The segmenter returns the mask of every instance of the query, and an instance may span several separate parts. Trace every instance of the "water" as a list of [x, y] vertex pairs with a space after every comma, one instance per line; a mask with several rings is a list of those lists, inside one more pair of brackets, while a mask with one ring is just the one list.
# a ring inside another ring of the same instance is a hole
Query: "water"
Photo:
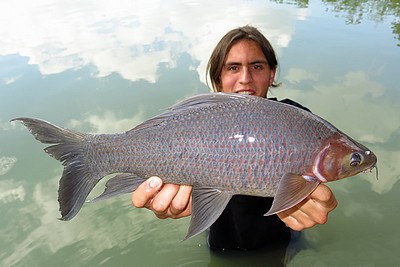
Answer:
[[[19, 0], [0, 4], [0, 130], [0, 266], [280, 266], [285, 259], [288, 266], [398, 266], [400, 247], [399, 218], [400, 170], [400, 110], [398, 103], [400, 96], [400, 50], [399, 1], [198, 1], [194, 0], [152, 1], [35, 1]], [[151, 212], [132, 208], [129, 194], [107, 201], [85, 206], [74, 220], [67, 222], [58, 221], [57, 187], [62, 168], [59, 163], [42, 152], [44, 146], [37, 142], [20, 125], [8, 123], [11, 118], [22, 116], [38, 117], [81, 131], [109, 133], [127, 130], [185, 97], [209, 91], [205, 83], [205, 66], [215, 44], [229, 29], [246, 24], [257, 26], [270, 40], [277, 52], [281, 65], [279, 79], [283, 86], [270, 92], [270, 96], [293, 99], [303, 104], [376, 152], [379, 160], [379, 181], [374, 174], [365, 174], [330, 184], [340, 205], [331, 215], [327, 224], [304, 231], [299, 239], [287, 249], [214, 254], [208, 250], [204, 234], [184, 242], [180, 241], [185, 235], [190, 220], [157, 220]]]

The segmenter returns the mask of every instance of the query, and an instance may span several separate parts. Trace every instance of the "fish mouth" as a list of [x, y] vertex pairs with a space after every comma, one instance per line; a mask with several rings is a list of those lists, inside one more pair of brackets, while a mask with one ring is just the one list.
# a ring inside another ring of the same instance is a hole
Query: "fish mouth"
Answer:
[[374, 168], [376, 171], [376, 177], [377, 181], [379, 179], [378, 168], [376, 163], [369, 168], [361, 172], [364, 173], [371, 173]]
[[367, 160], [367, 162], [370, 161], [371, 166], [363, 171], [363, 173], [372, 172], [373, 169], [377, 170], [376, 171], [376, 178], [378, 181], [378, 174], [377, 159], [376, 155], [371, 151], [366, 149], [365, 154], [364, 154]]

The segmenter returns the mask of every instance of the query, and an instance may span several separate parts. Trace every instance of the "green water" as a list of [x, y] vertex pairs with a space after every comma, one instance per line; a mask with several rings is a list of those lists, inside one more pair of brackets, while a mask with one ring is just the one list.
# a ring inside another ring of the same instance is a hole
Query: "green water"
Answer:
[[[400, 16], [400, 1], [200, 1], [196, 0], [150, 1], [36, 1], [21, 0], [0, 3], [0, 266], [280, 266], [284, 260], [288, 266], [398, 266], [400, 249], [400, 196]], [[209, 90], [205, 83], [205, 67], [214, 45], [229, 29], [247, 24], [255, 25], [268, 37], [276, 50], [280, 61], [279, 80], [282, 86], [269, 92], [271, 96], [296, 100], [366, 145], [378, 155], [379, 181], [373, 172], [329, 184], [339, 202], [339, 207], [331, 214], [327, 224], [303, 231], [302, 236], [287, 249], [214, 254], [208, 250], [204, 234], [184, 242], [179, 241], [186, 235], [189, 218], [177, 220], [158, 220], [151, 212], [132, 208], [129, 194], [107, 201], [85, 205], [77, 217], [68, 223], [59, 221], [57, 197], [58, 180], [62, 171], [61, 165], [42, 151], [43, 145], [35, 141], [23, 127], [8, 120], [22, 116], [43, 118], [54, 123], [81, 131], [107, 133], [127, 130], [181, 99]]]

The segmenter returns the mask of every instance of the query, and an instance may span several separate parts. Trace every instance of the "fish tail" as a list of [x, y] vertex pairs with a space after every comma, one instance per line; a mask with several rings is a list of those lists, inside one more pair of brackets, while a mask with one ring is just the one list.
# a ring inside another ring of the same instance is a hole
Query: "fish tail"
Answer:
[[30, 118], [16, 118], [11, 121], [19, 121], [30, 130], [31, 134], [38, 140], [43, 143], [52, 145], [44, 149], [47, 153], [61, 162], [64, 166], [63, 173], [59, 183], [58, 198], [60, 208], [61, 216], [60, 220], [70, 220], [79, 212], [87, 197], [98, 181], [102, 178], [101, 174], [94, 174], [90, 172], [90, 168], [87, 166], [84, 154], [84, 148], [88, 134], [81, 133], [59, 127], [48, 122], [42, 120]]

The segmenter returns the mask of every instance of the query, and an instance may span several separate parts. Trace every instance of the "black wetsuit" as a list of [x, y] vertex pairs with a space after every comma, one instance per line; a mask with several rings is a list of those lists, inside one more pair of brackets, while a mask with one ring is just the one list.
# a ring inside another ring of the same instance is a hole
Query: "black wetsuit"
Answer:
[[[270, 208], [272, 204], [273, 198], [258, 197], [254, 196], [234, 195], [221, 215], [217, 220], [210, 228], [208, 232], [208, 244], [211, 249], [218, 250], [249, 250], [271, 246], [280, 246], [288, 244], [291, 238], [291, 233], [289, 228], [281, 221], [277, 215], [263, 216]], [[308, 109], [289, 99], [285, 99], [279, 102], [281, 102], [293, 105], [309, 111]], [[276, 97], [269, 100], [277, 101]]]

